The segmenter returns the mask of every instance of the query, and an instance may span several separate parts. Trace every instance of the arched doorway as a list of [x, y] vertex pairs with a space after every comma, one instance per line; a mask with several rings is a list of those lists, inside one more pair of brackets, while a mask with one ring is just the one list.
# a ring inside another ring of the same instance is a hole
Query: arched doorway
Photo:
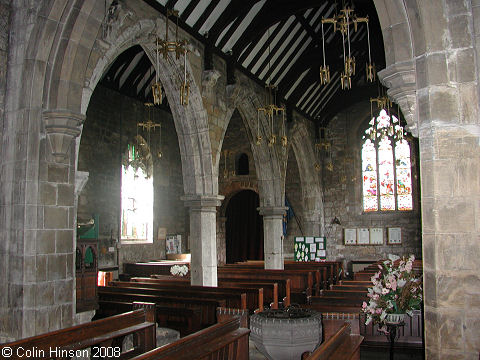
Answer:
[[263, 260], [264, 256], [263, 249], [263, 218], [258, 213], [257, 208], [259, 205], [259, 197], [257, 193], [251, 190], [242, 190], [232, 197], [227, 205], [226, 214], [226, 263], [233, 263], [237, 261], [254, 260]]

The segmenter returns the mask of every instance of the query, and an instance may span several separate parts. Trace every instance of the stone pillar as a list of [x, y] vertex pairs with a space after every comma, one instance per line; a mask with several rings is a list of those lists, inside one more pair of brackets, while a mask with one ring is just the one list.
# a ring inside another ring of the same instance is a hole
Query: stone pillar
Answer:
[[284, 269], [283, 246], [283, 242], [284, 238], [283, 233], [283, 217], [288, 207], [262, 207], [256, 208], [263, 217], [264, 231], [264, 247], [265, 269]]
[[213, 286], [217, 286], [217, 260], [216, 237], [216, 207], [220, 206], [224, 196], [206, 195], [190, 195], [182, 198], [189, 209], [190, 219], [190, 238], [191, 260], [191, 285]]

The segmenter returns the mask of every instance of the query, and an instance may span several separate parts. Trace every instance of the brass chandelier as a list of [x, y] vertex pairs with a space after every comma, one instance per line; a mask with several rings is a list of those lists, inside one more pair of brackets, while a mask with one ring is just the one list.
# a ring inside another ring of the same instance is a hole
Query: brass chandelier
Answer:
[[[180, 92], [180, 103], [185, 106], [188, 105], [190, 89], [190, 84], [187, 78], [186, 66], [188, 49], [187, 48], [187, 40], [178, 41], [178, 11], [176, 10], [167, 9], [165, 39], [156, 38], [156, 45], [155, 49], [156, 55], [156, 70], [155, 82], [152, 86], [153, 104], [158, 105], [162, 103], [162, 85], [159, 79], [158, 73], [160, 57], [162, 55], [165, 60], [169, 61], [169, 53], [175, 53], [176, 60], [179, 60], [183, 55], [183, 77], [181, 81]], [[175, 41], [169, 41], [169, 16], [176, 16], [175, 37]]]
[[[270, 135], [268, 141], [268, 146], [271, 147], [277, 142], [277, 136], [275, 132], [275, 122], [280, 122], [279, 135], [282, 147], [286, 148], [288, 144], [285, 125], [286, 111], [285, 107], [277, 105], [276, 98], [276, 86], [272, 84], [271, 85], [268, 79], [265, 86], [265, 105], [257, 108], [257, 131], [256, 144], [260, 145], [262, 141], [262, 137], [260, 134], [260, 116], [261, 112], [267, 119], [267, 122], [270, 128]], [[270, 43], [268, 46], [268, 62], [269, 74], [270, 72]], [[268, 36], [270, 39], [270, 28], [268, 31]]]
[[280, 126], [279, 133], [281, 145], [285, 148], [288, 143], [285, 126], [285, 118], [286, 112], [285, 107], [276, 104], [276, 87], [272, 85], [268, 84], [265, 87], [265, 105], [257, 108], [257, 138], [256, 145], [261, 145], [262, 137], [260, 134], [260, 114], [262, 113], [267, 119], [270, 129], [270, 135], [268, 141], [268, 146], [273, 146], [277, 141], [277, 136], [275, 133], [275, 122], [280, 120]]
[[143, 104], [148, 108], [148, 115], [147, 120], [143, 122], [139, 122], [137, 125], [137, 131], [138, 133], [138, 128], [142, 128], [142, 130], [147, 132], [147, 142], [150, 147], [151, 145], [151, 130], [155, 131], [155, 130], [158, 126], [159, 130], [159, 139], [157, 157], [160, 158], [164, 155], [163, 154], [161, 150], [161, 124], [159, 123], [155, 123], [152, 119], [152, 109], [154, 105], [153, 103], [147, 103]]
[[358, 17], [354, 14], [354, 10], [344, 5], [343, 9], [339, 12], [341, 13], [331, 18], [323, 18], [321, 22], [322, 36], [323, 66], [320, 66], [320, 82], [322, 85], [330, 82], [331, 79], [329, 66], [326, 65], [325, 50], [325, 39], [324, 24], [333, 24], [333, 31], [340, 31], [342, 36], [343, 56], [343, 71], [340, 76], [342, 89], [351, 89], [352, 85], [351, 79], [355, 74], [356, 68], [355, 57], [352, 56], [351, 45], [351, 29], [356, 32], [358, 29], [358, 24], [365, 23], [367, 30], [368, 62], [366, 65], [366, 78], [368, 82], [373, 82], [375, 79], [375, 68], [371, 59], [369, 21], [368, 17]]

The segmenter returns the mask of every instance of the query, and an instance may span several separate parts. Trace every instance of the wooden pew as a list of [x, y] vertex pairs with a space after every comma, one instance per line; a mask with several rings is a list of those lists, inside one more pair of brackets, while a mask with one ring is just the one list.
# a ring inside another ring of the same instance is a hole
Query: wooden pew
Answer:
[[245, 293], [234, 293], [226, 291], [213, 292], [206, 290], [206, 291], [171, 289], [157, 289], [146, 287], [123, 287], [107, 286], [102, 289], [103, 294], [110, 293], [141, 294], [164, 297], [177, 298], [177, 297], [194, 299], [198, 298], [203, 299], [221, 299], [226, 301], [226, 307], [242, 309], [247, 309], [247, 298]]
[[180, 339], [172, 343], [153, 350], [137, 357], [133, 360], [198, 360], [203, 359], [230, 360], [247, 360], [249, 357], [248, 341], [249, 329], [240, 327], [240, 318], [234, 318], [227, 321], [218, 323], [210, 327]]
[[366, 302], [368, 291], [364, 290], [358, 290], [360, 291], [355, 290], [345, 289], [339, 289], [337, 290], [322, 290], [320, 294], [320, 296], [325, 297], [342, 297], [355, 299], [359, 299]]
[[124, 273], [133, 276], [144, 276], [148, 277], [152, 274], [167, 275], [171, 275], [170, 270], [173, 265], [184, 265], [190, 268], [190, 263], [183, 261], [174, 261], [167, 260], [163, 261], [140, 262], [136, 263], [124, 263]]
[[126, 288], [150, 288], [158, 290], [163, 293], [167, 293], [173, 290], [180, 295], [183, 296], [190, 294], [198, 293], [200, 295], [204, 294], [205, 292], [218, 294], [220, 296], [225, 293], [240, 294], [246, 294], [246, 308], [252, 313], [260, 312], [264, 310], [263, 297], [263, 288], [249, 288], [245, 287], [237, 288], [215, 287], [199, 286], [195, 286], [187, 284], [179, 284], [152, 282], [151, 281], [145, 282], [133, 281], [129, 282], [117, 281], [113, 281], [109, 283], [110, 286]]
[[344, 323], [334, 334], [334, 335], [324, 341], [315, 351], [302, 354], [302, 360], [321, 360], [325, 359], [338, 360], [360, 360], [360, 346], [363, 340], [363, 336], [351, 333], [351, 325], [348, 323]]
[[[158, 326], [163, 327], [170, 328], [178, 331], [182, 337], [201, 330], [201, 320], [202, 316], [200, 308], [184, 308], [160, 306], [155, 306], [155, 319]], [[99, 308], [96, 312], [94, 319], [101, 319], [126, 312], [131, 311], [133, 306], [133, 302], [127, 302], [107, 300], [101, 300], [98, 302]]]
[[364, 285], [334, 285], [329, 288], [332, 290], [342, 290], [359, 291], [363, 291], [367, 293], [368, 292], [368, 288], [372, 286], [372, 284], [368, 285], [370, 286]]
[[[326, 288], [330, 285], [336, 284], [342, 277], [343, 271], [343, 265], [341, 261], [319, 261], [321, 262], [312, 261], [302, 262], [290, 260], [284, 260], [284, 269], [288, 270], [303, 269], [320, 270], [322, 274], [322, 288]], [[239, 262], [235, 264], [254, 265], [264, 267], [264, 260], [248, 260], [244, 262]]]
[[[123, 292], [118, 291], [114, 292], [110, 291], [106, 291], [105, 287], [99, 287], [98, 291], [99, 301], [106, 300], [124, 302], [145, 301], [154, 303], [158, 306], [184, 308], [200, 308], [201, 312], [200, 327], [202, 328], [207, 327], [217, 322], [216, 315], [216, 311], [217, 307], [226, 307], [226, 300], [222, 299], [200, 298], [190, 298], [166, 296], [157, 296], [149, 294], [132, 293], [127, 291]], [[122, 290], [124, 289], [117, 288], [117, 290]]]
[[[0, 352], [4, 355], [7, 348], [11, 350], [12, 356], [8, 359], [20, 359], [33, 358], [37, 359], [68, 358], [77, 355], [84, 355], [88, 353], [88, 348], [92, 347], [91, 356], [99, 358], [105, 356], [100, 352], [107, 352], [110, 358], [129, 358], [151, 350], [156, 347], [156, 335], [155, 312], [154, 304], [148, 303], [135, 303], [133, 306], [134, 310], [126, 313], [48, 333], [0, 345]], [[122, 339], [129, 334], [137, 334], [138, 338], [133, 349], [120, 355]]]
[[309, 304], [303, 305], [301, 306], [320, 312], [335, 312], [356, 313], [360, 312], [363, 300], [352, 299], [341, 297], [329, 297], [313, 296], [309, 298]]
[[219, 279], [252, 279], [263, 280], [268, 279], [273, 280], [290, 279], [290, 292], [291, 302], [306, 303], [307, 297], [312, 295], [314, 279], [314, 272], [310, 271], [296, 270], [245, 269], [236, 269], [232, 268], [218, 267], [217, 270]]
[[[319, 292], [328, 282], [325, 277], [322, 277], [322, 273], [326, 275], [326, 269], [324, 268], [319, 269], [319, 268], [295, 266], [296, 267], [288, 267], [288, 269], [286, 264], [284, 270], [273, 270], [276, 271], [296, 271], [300, 273], [305, 272], [305, 273], [312, 272], [313, 278], [311, 285], [309, 285], [310, 290], [309, 290], [311, 294], [318, 295]], [[240, 269], [254, 271], [273, 271], [269, 269], [264, 269], [262, 262], [250, 262], [252, 261], [245, 263], [228, 264], [220, 267], [217, 269], [224, 269], [235, 270]], [[297, 290], [295, 286], [293, 293], [303, 293], [303, 290]]]
[[[279, 303], [279, 282], [263, 281], [231, 281], [219, 279], [218, 282], [218, 287], [225, 288], [235, 288], [239, 289], [244, 288], [250, 288], [263, 289], [263, 296], [264, 304], [266, 304], [273, 309], [278, 309]], [[177, 277], [165, 275], [154, 275], [151, 277], [132, 277], [129, 281], [135, 282], [169, 284], [181, 286], [190, 286], [190, 278], [186, 277]], [[280, 302], [284, 300], [280, 300]]]

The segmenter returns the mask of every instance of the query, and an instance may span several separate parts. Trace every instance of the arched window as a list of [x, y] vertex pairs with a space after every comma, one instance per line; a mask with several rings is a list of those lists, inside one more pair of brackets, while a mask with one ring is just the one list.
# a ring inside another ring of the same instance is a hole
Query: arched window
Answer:
[[407, 211], [413, 209], [410, 150], [410, 145], [404, 137], [404, 130], [395, 116], [390, 117], [385, 110], [381, 110], [378, 118], [372, 118], [369, 128], [365, 131], [366, 135], [362, 148], [363, 205], [363, 211], [367, 212], [378, 211]]
[[237, 175], [248, 175], [249, 173], [249, 159], [247, 154], [243, 153], [239, 155], [236, 162], [236, 171]]
[[151, 156], [148, 146], [142, 137], [138, 136], [133, 143], [128, 145], [127, 152], [124, 156], [122, 166], [121, 193], [121, 206], [122, 210], [121, 227], [121, 237], [122, 241], [130, 241], [153, 242], [153, 181], [152, 170], [153, 168]]

